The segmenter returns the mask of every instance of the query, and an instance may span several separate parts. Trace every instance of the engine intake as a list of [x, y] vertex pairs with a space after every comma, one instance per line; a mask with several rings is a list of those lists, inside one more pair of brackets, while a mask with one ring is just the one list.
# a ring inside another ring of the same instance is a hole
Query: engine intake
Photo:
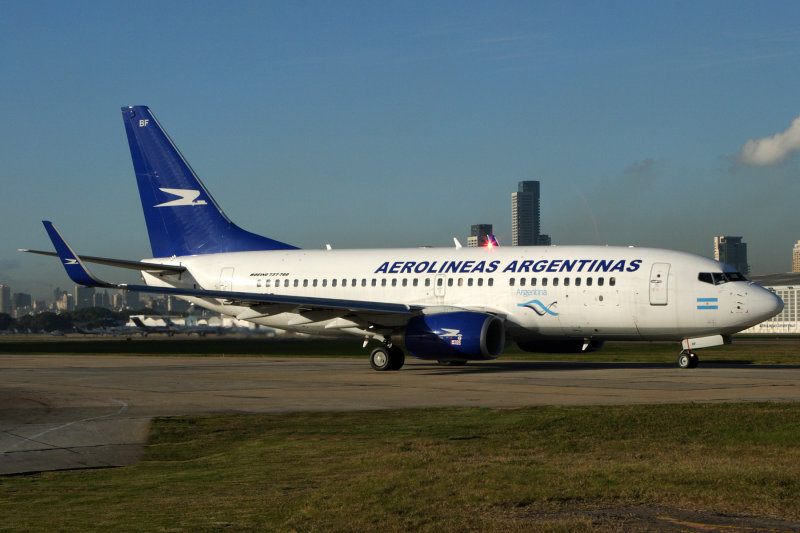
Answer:
[[486, 360], [497, 358], [503, 352], [505, 341], [505, 327], [502, 319], [490, 314], [468, 311], [454, 312], [415, 316], [409, 321], [404, 329], [392, 337], [392, 343], [405, 347], [409, 354], [420, 359], [430, 359], [444, 361]]

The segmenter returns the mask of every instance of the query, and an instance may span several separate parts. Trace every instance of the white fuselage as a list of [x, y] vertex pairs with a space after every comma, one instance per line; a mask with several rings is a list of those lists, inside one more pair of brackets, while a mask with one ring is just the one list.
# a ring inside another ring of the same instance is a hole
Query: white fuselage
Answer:
[[[549, 247], [443, 248], [351, 250], [302, 250], [223, 253], [150, 260], [160, 263], [180, 264], [189, 270], [180, 276], [157, 276], [146, 272], [142, 275], [147, 285], [172, 286], [358, 301], [397, 303], [424, 307], [425, 314], [459, 308], [492, 313], [504, 318], [508, 334], [516, 340], [542, 338], [675, 340], [712, 335], [729, 335], [765, 320], [779, 310], [783, 303], [772, 293], [749, 281], [711, 281], [700, 273], [722, 273], [726, 268], [722, 263], [692, 254], [657, 249], [585, 246], [555, 246]], [[362, 321], [349, 320], [347, 310], [319, 310], [308, 312], [289, 304], [265, 305], [257, 309], [220, 300], [186, 297], [195, 304], [266, 326], [311, 333], [339, 333], [371, 335]], [[403, 324], [397, 317], [376, 317], [375, 322], [385, 327]]]

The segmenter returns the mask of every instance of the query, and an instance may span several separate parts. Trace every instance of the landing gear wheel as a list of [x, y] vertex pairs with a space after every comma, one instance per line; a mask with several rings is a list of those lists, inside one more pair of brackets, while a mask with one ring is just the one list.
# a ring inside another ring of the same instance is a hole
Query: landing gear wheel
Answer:
[[678, 366], [681, 368], [696, 368], [699, 363], [699, 358], [695, 353], [691, 352], [684, 352], [679, 355], [678, 360]]
[[372, 350], [370, 357], [370, 364], [373, 369], [377, 371], [398, 370], [404, 365], [405, 360], [405, 356], [402, 350], [396, 346], [390, 347], [381, 346]]
[[390, 360], [391, 358], [390, 366], [390, 370], [399, 370], [404, 364], [405, 360], [405, 356], [403, 352], [400, 348], [394, 346], [389, 348]]
[[391, 365], [392, 359], [389, 350], [385, 347], [378, 347], [371, 352], [370, 359], [370, 364], [373, 369], [377, 371], [386, 371], [391, 369]]

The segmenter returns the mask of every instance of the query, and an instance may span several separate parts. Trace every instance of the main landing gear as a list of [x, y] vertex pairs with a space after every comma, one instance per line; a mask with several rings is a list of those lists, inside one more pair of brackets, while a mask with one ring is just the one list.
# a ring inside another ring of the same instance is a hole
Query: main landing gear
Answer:
[[381, 346], [376, 348], [371, 352], [370, 359], [370, 364], [373, 369], [377, 371], [398, 370], [404, 365], [405, 359], [405, 355], [401, 349], [395, 346]]
[[681, 368], [696, 368], [698, 365], [699, 359], [696, 353], [687, 351], [682, 351], [678, 358], [678, 366]]

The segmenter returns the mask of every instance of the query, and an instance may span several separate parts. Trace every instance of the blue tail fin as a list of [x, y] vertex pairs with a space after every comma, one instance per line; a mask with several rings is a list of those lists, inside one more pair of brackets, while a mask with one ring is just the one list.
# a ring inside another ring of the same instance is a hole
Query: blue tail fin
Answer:
[[154, 258], [241, 251], [295, 249], [296, 247], [243, 230], [227, 218], [162, 128], [147, 106], [131, 106], [121, 108]]

